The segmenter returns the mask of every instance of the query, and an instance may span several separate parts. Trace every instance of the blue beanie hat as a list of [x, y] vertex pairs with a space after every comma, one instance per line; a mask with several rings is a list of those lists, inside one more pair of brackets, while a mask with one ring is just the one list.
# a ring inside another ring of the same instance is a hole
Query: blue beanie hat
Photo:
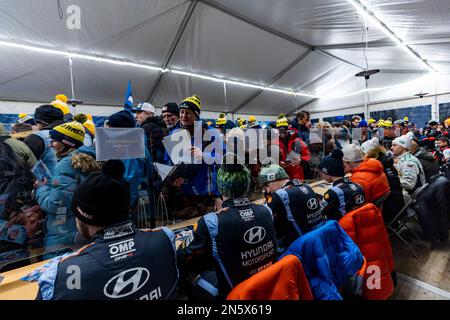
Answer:
[[136, 121], [133, 115], [130, 111], [124, 110], [122, 110], [109, 116], [107, 124], [111, 127], [116, 128], [134, 128], [136, 125]]
[[324, 157], [321, 161], [319, 165], [319, 170], [322, 172], [331, 176], [338, 177], [343, 177], [345, 174], [344, 170], [343, 157], [343, 153], [340, 149], [336, 149], [332, 151], [331, 155]]
[[360, 121], [358, 126], [359, 128], [364, 127], [368, 127], [368, 125], [367, 121], [363, 119], [363, 120]]

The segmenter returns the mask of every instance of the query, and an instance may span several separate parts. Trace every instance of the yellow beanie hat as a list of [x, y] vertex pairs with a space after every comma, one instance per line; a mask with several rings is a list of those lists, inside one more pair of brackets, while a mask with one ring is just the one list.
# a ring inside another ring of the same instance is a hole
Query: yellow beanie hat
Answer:
[[282, 113], [278, 116], [278, 120], [276, 122], [276, 127], [278, 128], [282, 127], [286, 127], [287, 128], [289, 126], [288, 121], [284, 114]]
[[200, 117], [201, 107], [201, 102], [199, 96], [195, 95], [188, 97], [182, 101], [180, 105], [179, 104], [179, 109], [188, 109], [194, 112], [197, 116], [198, 117]]
[[66, 115], [71, 112], [70, 111], [69, 107], [67, 104], [68, 99], [66, 95], [62, 94], [59, 94], [55, 96], [55, 100], [51, 102], [51, 105], [59, 109], [63, 112], [64, 115]]
[[85, 135], [85, 130], [82, 124], [76, 121], [65, 123], [55, 127], [50, 131], [49, 135], [51, 139], [58, 141], [71, 147], [78, 148], [82, 146], [84, 141]]
[[372, 118], [370, 119], [369, 119], [368, 123], [371, 124], [376, 122], [376, 120]]
[[227, 122], [227, 121], [226, 117], [224, 113], [222, 113], [218, 116], [220, 117], [216, 120], [216, 125], [219, 126], [224, 126]]

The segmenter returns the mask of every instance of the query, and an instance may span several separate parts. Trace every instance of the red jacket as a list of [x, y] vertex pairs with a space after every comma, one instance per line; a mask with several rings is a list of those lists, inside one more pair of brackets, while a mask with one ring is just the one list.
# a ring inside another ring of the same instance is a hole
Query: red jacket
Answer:
[[263, 270], [237, 285], [228, 295], [227, 300], [313, 300], [308, 281], [304, 273], [302, 265], [299, 259], [294, 255], [288, 255], [283, 258], [268, 268]]
[[[299, 144], [300, 148], [300, 157], [302, 161], [309, 161], [311, 157], [308, 147], [302, 139], [298, 137], [296, 132], [289, 136], [287, 143], [282, 139], [280, 137], [278, 144], [279, 144], [281, 156], [280, 161], [284, 162], [291, 151], [293, 151], [295, 144]], [[302, 164], [296, 166], [292, 166], [288, 164], [283, 166], [290, 178], [293, 179], [304, 180], [304, 173]]]
[[[374, 204], [370, 203], [348, 213], [341, 218], [339, 223], [342, 227], [358, 246], [365, 258], [367, 263], [367, 268], [363, 290], [363, 296], [368, 299], [379, 300], [387, 299], [393, 293], [394, 287], [391, 272], [394, 271], [394, 263], [392, 250], [388, 234], [386, 230], [381, 212]], [[378, 289], [374, 279], [376, 274], [372, 266], [378, 266], [380, 271], [381, 276]]]
[[385, 175], [383, 166], [381, 162], [372, 158], [370, 158], [363, 161], [360, 166], [351, 171], [352, 174], [350, 179], [354, 182], [357, 183], [363, 187], [367, 203], [368, 202], [372, 202], [382, 196], [386, 195], [390, 190], [389, 184], [386, 175]]

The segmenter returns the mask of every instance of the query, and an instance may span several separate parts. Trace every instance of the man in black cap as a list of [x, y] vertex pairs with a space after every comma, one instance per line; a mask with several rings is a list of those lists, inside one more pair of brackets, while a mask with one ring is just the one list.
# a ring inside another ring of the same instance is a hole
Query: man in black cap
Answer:
[[319, 171], [322, 178], [329, 183], [333, 183], [333, 187], [328, 190], [325, 194], [322, 202], [323, 208], [323, 214], [327, 216], [328, 219], [338, 220], [347, 213], [363, 205], [365, 202], [364, 190], [360, 185], [351, 181], [348, 177], [344, 177], [345, 173], [343, 161], [343, 152], [339, 149], [334, 149], [330, 155], [323, 158], [319, 165]]
[[55, 151], [51, 146], [49, 135], [50, 130], [64, 122], [64, 115], [61, 110], [51, 105], [41, 105], [35, 110], [34, 119], [39, 131], [34, 132], [27, 137], [26, 137], [24, 141], [33, 152], [37, 160], [42, 160], [45, 165], [46, 165], [52, 174], [57, 162], [57, 159]]
[[78, 229], [81, 234], [92, 242], [74, 253], [63, 257], [55, 258], [39, 279], [38, 299], [48, 300], [135, 299], [143, 300], [166, 299], [175, 299], [178, 280], [178, 272], [176, 264], [175, 237], [171, 230], [164, 227], [152, 230], [139, 230], [128, 220], [130, 207], [130, 195], [128, 183], [122, 178], [125, 168], [119, 160], [109, 160], [103, 167], [102, 172], [90, 174], [78, 187], [73, 196], [72, 209], [75, 215]]
[[162, 107], [162, 117], [164, 122], [167, 129], [170, 130], [175, 127], [178, 123], [179, 119], [179, 109], [177, 104], [173, 102], [168, 103]]

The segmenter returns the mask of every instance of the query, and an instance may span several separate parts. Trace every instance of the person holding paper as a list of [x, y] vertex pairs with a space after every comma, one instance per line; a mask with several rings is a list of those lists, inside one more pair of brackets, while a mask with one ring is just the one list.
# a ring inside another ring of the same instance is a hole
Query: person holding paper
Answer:
[[279, 145], [281, 154], [280, 161], [280, 165], [285, 169], [288, 174], [290, 179], [304, 180], [304, 172], [302, 162], [306, 162], [310, 160], [310, 153], [306, 144], [298, 136], [293, 128], [289, 128], [289, 124], [287, 119], [284, 114], [280, 114], [276, 123], [276, 126], [279, 131]]
[[[172, 186], [181, 190], [181, 201], [177, 202], [181, 205], [181, 208], [192, 207], [194, 203], [198, 203], [203, 209], [200, 211], [208, 211], [209, 207], [216, 210], [221, 208], [221, 195], [217, 187], [216, 178], [216, 166], [207, 163], [214, 163], [215, 153], [216, 149], [212, 153], [205, 152], [206, 145], [202, 139], [198, 139], [202, 142], [201, 146], [194, 146], [194, 134], [195, 122], [200, 120], [201, 105], [200, 98], [195, 95], [185, 99], [179, 106], [180, 114], [180, 122], [170, 131], [169, 135], [182, 134], [179, 130], [184, 130], [189, 134], [191, 146], [186, 150], [188, 157], [196, 161], [191, 161], [197, 172], [195, 178], [190, 181], [180, 178], [175, 181]], [[165, 161], [169, 165], [175, 165], [169, 154], [166, 149]], [[206, 126], [207, 131], [214, 128]], [[222, 149], [224, 147], [222, 142]]]
[[91, 172], [100, 170], [99, 165], [95, 160], [95, 153], [94, 149], [83, 146], [85, 135], [84, 127], [79, 123], [74, 121], [54, 127], [49, 133], [52, 148], [55, 150], [58, 161], [50, 180], [45, 178], [41, 181], [36, 181], [35, 197], [37, 202], [46, 213], [44, 246], [47, 252], [54, 246], [69, 245], [77, 242], [77, 230], [74, 215], [71, 208], [71, 204], [73, 193], [81, 181]]

